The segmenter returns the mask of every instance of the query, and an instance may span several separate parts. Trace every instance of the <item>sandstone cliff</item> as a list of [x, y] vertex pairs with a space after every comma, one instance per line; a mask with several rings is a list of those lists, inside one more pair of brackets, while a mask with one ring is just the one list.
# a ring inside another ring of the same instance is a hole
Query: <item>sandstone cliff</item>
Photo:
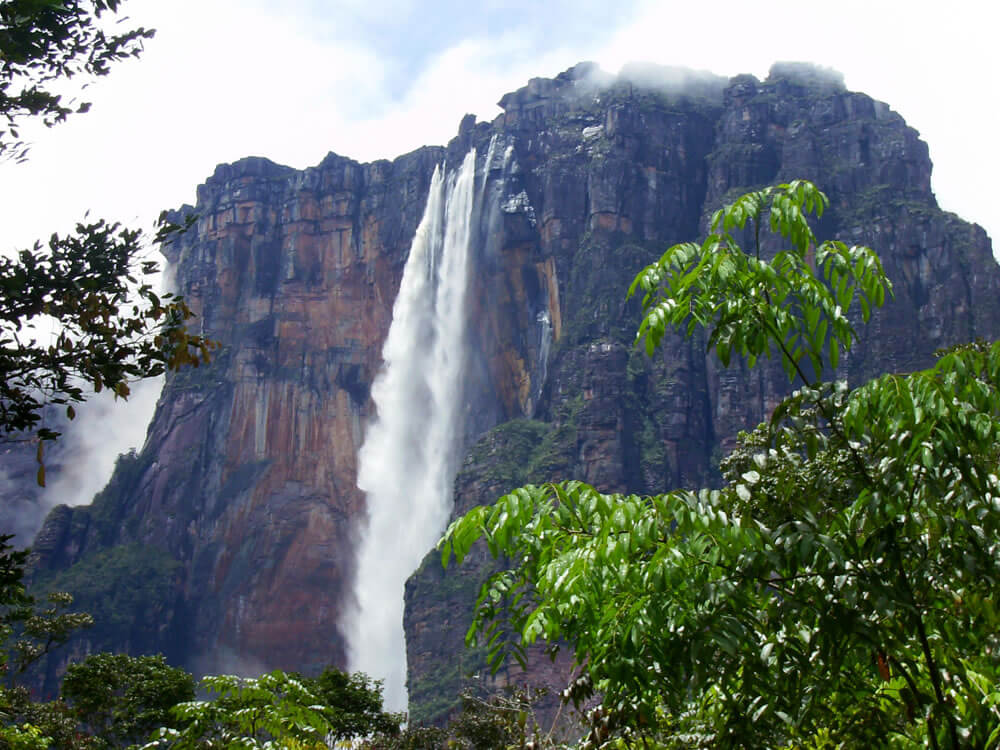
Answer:
[[[833, 200], [819, 233], [869, 244], [882, 253], [897, 294], [842, 365], [851, 380], [927, 364], [939, 346], [1000, 332], [1000, 275], [984, 231], [938, 209], [931, 190], [927, 145], [889, 108], [808, 67], [776, 66], [764, 83], [746, 75], [731, 80], [649, 67], [629, 69], [615, 80], [583, 64], [553, 79], [537, 79], [501, 100], [502, 114], [489, 124], [467, 118], [448, 148], [426, 148], [394, 160], [361, 164], [333, 155], [302, 173], [256, 158], [221, 167], [198, 191], [196, 227], [169, 250], [177, 281], [205, 332], [225, 345], [212, 365], [169, 378], [142, 453], [122, 458], [109, 487], [87, 508], [59, 509], [50, 516], [36, 543], [36, 577], [50, 586], [89, 582], [82, 600], [103, 621], [78, 647], [160, 651], [194, 670], [289, 668], [310, 671], [345, 657], [337, 622], [349, 592], [354, 522], [365, 509], [355, 483], [357, 449], [372, 408], [369, 395], [402, 269], [436, 163], [457, 164], [471, 145], [483, 156], [493, 135], [513, 150], [498, 221], [479, 246], [471, 294], [473, 345], [464, 433], [469, 452], [456, 483], [457, 513], [525, 481], [574, 476], [609, 490], [648, 492], [713, 481], [715, 460], [737, 431], [760, 420], [788, 386], [779, 370], [719, 369], [698, 341], [672, 341], [652, 362], [630, 346], [638, 309], [623, 298], [631, 277], [669, 244], [699, 236], [709, 211], [740, 189], [797, 177], [815, 179]], [[460, 651], [475, 589], [489, 562], [480, 555], [457, 575], [428, 559], [406, 589], [411, 706], [417, 719], [438, 718], [478, 657]]]
[[[379, 345], [386, 331], [401, 267], [422, 208], [421, 201], [441, 149], [425, 149], [390, 162], [363, 165], [331, 154], [317, 167], [302, 173], [256, 158], [221, 167], [198, 191], [197, 225], [169, 250], [179, 286], [196, 312], [204, 333], [225, 345], [210, 366], [185, 371], [168, 380], [150, 428], [150, 439], [141, 454], [123, 457], [108, 488], [89, 507], [53, 512], [36, 540], [37, 576], [46, 581], [59, 569], [59, 585], [102, 555], [139, 546], [180, 564], [146, 571], [146, 587], [161, 580], [170, 591], [137, 596], [134, 628], [109, 633], [102, 624], [88, 636], [91, 647], [165, 652], [174, 660], [199, 671], [256, 670], [281, 666], [312, 670], [344, 660], [336, 619], [352, 572], [351, 520], [361, 512], [363, 498], [354, 486], [355, 457], [368, 407], [368, 389], [379, 362]], [[128, 585], [134, 572], [105, 560], [100, 589], [82, 600], [103, 624], [116, 613], [116, 594]]]

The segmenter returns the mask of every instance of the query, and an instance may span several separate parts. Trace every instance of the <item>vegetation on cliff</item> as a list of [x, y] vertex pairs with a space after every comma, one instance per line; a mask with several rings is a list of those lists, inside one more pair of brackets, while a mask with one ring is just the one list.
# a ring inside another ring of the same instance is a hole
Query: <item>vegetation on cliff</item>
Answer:
[[143, 631], [155, 631], [164, 626], [164, 611], [170, 604], [174, 581], [181, 564], [164, 550], [156, 547], [133, 544], [107, 548], [85, 558], [64, 571], [36, 576], [33, 585], [40, 591], [72, 591], [75, 605], [93, 616], [98, 626], [98, 634], [90, 634], [89, 640], [97, 648], [121, 648], [125, 645], [141, 645]]
[[[865, 320], [891, 287], [877, 256], [867, 248], [817, 241], [803, 215], [824, 210], [827, 199], [809, 183], [799, 182], [747, 194], [714, 215], [711, 235], [701, 244], [677, 244], [637, 277], [631, 291], [645, 294], [638, 338], [653, 352], [669, 329], [706, 330], [708, 345], [725, 365], [738, 356], [752, 366], [773, 355], [800, 386], [754, 434], [741, 434], [738, 449], [721, 463], [728, 484], [720, 490], [676, 491], [653, 497], [606, 495], [579, 481], [521, 487], [489, 506], [476, 507], [452, 524], [442, 541], [443, 562], [464, 558], [479, 538], [508, 565], [482, 585], [468, 641], [484, 638], [495, 666], [539, 640], [569, 643], [585, 677], [574, 694], [600, 697], [590, 741], [593, 746], [630, 746], [634, 736], [668, 747], [992, 746], [1000, 737], [1000, 617], [993, 594], [1000, 578], [1000, 484], [996, 470], [1000, 440], [1000, 344], [961, 346], [943, 354], [931, 369], [879, 378], [856, 387], [824, 380], [857, 337], [846, 312], [858, 308]], [[769, 260], [761, 257], [760, 236], [767, 226], [788, 244]], [[732, 235], [749, 227], [755, 245], [744, 253]]]
[[195, 679], [184, 670], [169, 666], [162, 655], [133, 657], [125, 654], [97, 653], [68, 668], [62, 684], [61, 699], [69, 707], [71, 716], [77, 720], [79, 734], [92, 736], [95, 746], [121, 747], [143, 742], [159, 727], [177, 727], [178, 723], [171, 714], [171, 709], [179, 703], [193, 700], [195, 696]]
[[[12, 549], [5, 538], [0, 538], [0, 673], [5, 679], [0, 691], [0, 749], [37, 750], [54, 747], [76, 750], [98, 750], [138, 746], [179, 748], [326, 747], [326, 743], [376, 734], [388, 738], [398, 734], [403, 717], [382, 711], [382, 684], [360, 673], [348, 675], [330, 666], [316, 678], [276, 671], [251, 679], [232, 676], [206, 676], [199, 685], [202, 693], [216, 693], [212, 700], [195, 700], [194, 676], [168, 664], [162, 655], [133, 657], [125, 654], [96, 653], [68, 666], [58, 698], [46, 702], [35, 699], [21, 680], [26, 670], [51, 650], [65, 643], [73, 632], [94, 622], [88, 614], [66, 611], [73, 601], [67, 594], [52, 594], [47, 604], [39, 604], [23, 584], [26, 553]], [[115, 604], [127, 611], [127, 601]]]

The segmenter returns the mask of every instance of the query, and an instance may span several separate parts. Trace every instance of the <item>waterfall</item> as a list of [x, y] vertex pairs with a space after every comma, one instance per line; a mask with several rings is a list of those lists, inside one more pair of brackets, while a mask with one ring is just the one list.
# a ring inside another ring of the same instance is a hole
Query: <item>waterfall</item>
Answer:
[[350, 668], [384, 680], [385, 709], [396, 711], [407, 709], [405, 640], [403, 626], [403, 585], [442, 533], [451, 510], [452, 486], [457, 466], [463, 404], [462, 377], [466, 353], [466, 298], [469, 253], [476, 221], [475, 149], [468, 153], [458, 171], [446, 176], [440, 168], [433, 173], [427, 204], [409, 251], [383, 352], [383, 368], [373, 385], [372, 394], [377, 414], [366, 433], [358, 458], [358, 487], [366, 493], [369, 522], [360, 530], [355, 587], [356, 608], [344, 618]]
[[485, 194], [490, 172], [492, 168], [492, 165], [497, 139], [496, 135], [491, 137], [484, 163], [483, 172], [483, 177], [479, 192], [479, 203], [481, 215], [486, 214]]
[[543, 310], [537, 314], [536, 320], [540, 324], [539, 367], [540, 373], [537, 381], [538, 385], [535, 400], [536, 406], [547, 378], [547, 370], [553, 335], [553, 328], [548, 310]]

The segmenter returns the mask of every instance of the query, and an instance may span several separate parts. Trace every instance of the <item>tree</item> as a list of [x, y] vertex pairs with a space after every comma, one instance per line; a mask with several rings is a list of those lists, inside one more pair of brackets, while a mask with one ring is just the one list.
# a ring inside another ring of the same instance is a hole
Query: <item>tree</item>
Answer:
[[14, 679], [53, 648], [65, 642], [75, 630], [93, 623], [87, 614], [66, 611], [73, 601], [69, 594], [57, 593], [50, 595], [47, 606], [39, 604], [26, 590], [23, 579], [27, 552], [13, 549], [9, 543], [11, 536], [0, 535], [0, 674], [5, 678], [0, 687], [0, 746], [29, 749], [50, 747], [53, 743], [62, 748], [90, 748], [90, 743], [77, 732], [77, 722], [62, 701], [43, 703], [33, 701], [26, 687], [16, 683]]
[[100, 23], [103, 14], [113, 15], [119, 12], [121, 0], [3, 0], [0, 5], [0, 112], [6, 120], [7, 129], [0, 132], [0, 157], [7, 156], [23, 159], [28, 151], [17, 130], [25, 118], [39, 118], [48, 127], [64, 121], [71, 113], [88, 111], [90, 105], [85, 102], [64, 102], [63, 95], [54, 89], [61, 81], [79, 76], [94, 77], [107, 75], [112, 64], [140, 54], [144, 40], [152, 38], [154, 31], [140, 28], [109, 34]]
[[309, 678], [298, 674], [293, 675], [309, 688], [319, 699], [323, 715], [329, 723], [331, 735], [337, 740], [347, 740], [372, 734], [391, 736], [399, 733], [404, 715], [382, 711], [382, 681], [373, 679], [361, 672], [350, 674], [329, 666], [317, 678]]
[[[73, 235], [52, 235], [45, 247], [40, 242], [0, 261], [0, 436], [10, 439], [34, 430], [38, 446], [38, 484], [44, 484], [43, 444], [59, 435], [42, 421], [46, 404], [64, 405], [69, 419], [74, 417], [73, 403], [85, 400], [84, 388], [107, 389], [120, 398], [128, 398], [130, 380], [156, 376], [169, 369], [206, 362], [213, 344], [185, 330], [192, 313], [180, 297], [156, 294], [147, 279], [158, 270], [158, 264], [143, 257], [147, 246], [140, 232], [100, 221], [78, 224]], [[58, 89], [75, 76], [89, 79], [106, 75], [114, 63], [137, 55], [153, 32], [140, 28], [109, 33], [103, 21], [119, 12], [122, 0], [0, 0], [0, 114], [6, 121], [6, 130], [0, 130], [0, 157], [26, 158], [27, 148], [17, 131], [24, 120], [34, 118], [49, 127], [90, 106], [85, 103], [65, 102]], [[0, 535], [0, 667], [5, 674], [17, 673], [67, 639], [73, 630], [91, 623], [89, 615], [64, 611], [73, 601], [67, 594], [50, 594], [48, 605], [40, 605], [25, 591], [23, 579], [27, 553], [12, 550], [9, 536]], [[0, 688], [0, 744], [16, 747], [89, 747], [95, 744], [77, 730], [77, 722], [64, 702], [36, 703], [22, 686], [10, 685]], [[154, 242], [168, 241], [177, 229], [161, 218]]]
[[[994, 594], [1000, 581], [1000, 483], [997, 472], [1000, 437], [1000, 343], [963, 346], [942, 354], [933, 368], [904, 375], [887, 375], [855, 388], [824, 380], [856, 337], [847, 312], [855, 309], [865, 321], [891, 288], [874, 251], [816, 239], [803, 214], [821, 214], [828, 199], [808, 182], [794, 182], [745, 195], [716, 213], [704, 243], [676, 245], [638, 275], [629, 293], [642, 292], [644, 316], [637, 337], [653, 353], [670, 327], [691, 334], [701, 327], [724, 366], [735, 354], [754, 366], [762, 356], [778, 356], [790, 379], [801, 386], [722, 463], [728, 484], [720, 490], [676, 491], [653, 497], [607, 495], [578, 482], [523, 487], [454, 521], [441, 541], [443, 563], [462, 558], [479, 538], [510, 565], [483, 583], [468, 638], [486, 637], [494, 666], [538, 640], [570, 643], [590, 689], [602, 697], [601, 724], [592, 744], [654, 737], [662, 747], [987, 747], [1000, 740], [1000, 615]], [[761, 258], [761, 231], [768, 229], [787, 245], [769, 260]], [[734, 230], [750, 230], [755, 245], [745, 253], [733, 238]]]
[[162, 655], [133, 657], [125, 654], [98, 653], [68, 667], [61, 688], [61, 697], [72, 708], [72, 713], [92, 734], [101, 739], [106, 747], [121, 747], [145, 741], [156, 728], [174, 725], [169, 710], [179, 703], [195, 699], [194, 678], [184, 670], [169, 666]]
[[[66, 237], [52, 236], [45, 251], [38, 242], [31, 250], [21, 250], [15, 258], [0, 257], [0, 430], [8, 434], [34, 429], [41, 440], [54, 440], [59, 433], [41, 426], [44, 406], [49, 403], [66, 405], [68, 417], [74, 417], [73, 403], [85, 400], [84, 385], [90, 385], [96, 393], [106, 388], [120, 398], [128, 398], [130, 380], [153, 377], [184, 365], [196, 366], [208, 360], [212, 343], [187, 331], [186, 324], [193, 315], [183, 300], [169, 293], [159, 297], [145, 278], [159, 271], [157, 262], [138, 260], [144, 251], [141, 232], [99, 222], [77, 226], [76, 234]], [[165, 241], [177, 227], [164, 223], [155, 241]], [[39, 481], [44, 484], [44, 469], [40, 469]]]
[[66, 612], [72, 602], [72, 596], [56, 591], [47, 597], [47, 606], [41, 605], [27, 591], [23, 580], [27, 551], [13, 549], [9, 543], [12, 537], [0, 534], [0, 673], [20, 675], [32, 664], [54, 648], [66, 642], [74, 631], [91, 625], [93, 621], [88, 614]]
[[483, 698], [471, 691], [463, 692], [461, 710], [450, 719], [445, 727], [410, 725], [404, 730], [391, 733], [376, 733], [361, 743], [362, 748], [374, 750], [538, 750], [563, 746], [553, 737], [558, 734], [558, 714], [546, 731], [540, 724], [535, 710], [547, 691], [509, 687], [505, 690]]
[[305, 678], [299, 675], [275, 671], [256, 678], [244, 678], [227, 675], [204, 677], [200, 685], [203, 690], [216, 694], [215, 699], [180, 703], [171, 712], [181, 728], [163, 728], [145, 748], [171, 748], [178, 750], [201, 748], [325, 748], [328, 740], [347, 740], [377, 732], [390, 735], [398, 733], [403, 716], [381, 712], [381, 682], [371, 680], [363, 674], [346, 675], [331, 667], [318, 678]]
[[[73, 404], [85, 400], [84, 388], [107, 389], [120, 398], [127, 398], [131, 380], [153, 377], [187, 364], [196, 366], [209, 358], [210, 341], [188, 333], [185, 326], [193, 314], [183, 300], [170, 294], [158, 297], [148, 279], [159, 270], [156, 262], [144, 257], [147, 245], [141, 232], [100, 221], [79, 224], [70, 236], [52, 235], [45, 247], [40, 242], [0, 261], [0, 433], [9, 438], [33, 430], [38, 441], [39, 483], [44, 484], [43, 442], [57, 438], [58, 432], [43, 423], [43, 408], [48, 404], [64, 405], [69, 419], [75, 416]], [[140, 28], [108, 34], [101, 19], [120, 12], [121, 0], [4, 0], [0, 5], [0, 113], [7, 121], [7, 130], [0, 131], [0, 154], [24, 156], [27, 148], [19, 139], [17, 125], [26, 118], [38, 118], [48, 127], [62, 121], [74, 111], [85, 111], [88, 105], [69, 106], [55, 88], [76, 76], [91, 78], [106, 75], [113, 63], [138, 55], [153, 32]], [[167, 241], [178, 228], [161, 219], [153, 244]]]

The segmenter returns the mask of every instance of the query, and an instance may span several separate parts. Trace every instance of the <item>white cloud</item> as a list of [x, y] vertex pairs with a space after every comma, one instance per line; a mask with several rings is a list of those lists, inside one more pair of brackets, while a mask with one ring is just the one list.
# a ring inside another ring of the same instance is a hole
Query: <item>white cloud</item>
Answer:
[[[124, 64], [90, 90], [94, 111], [41, 135], [27, 165], [0, 164], [0, 215], [5, 249], [68, 226], [90, 208], [96, 214], [145, 224], [162, 208], [193, 200], [194, 188], [220, 163], [256, 154], [300, 168], [318, 163], [329, 149], [360, 160], [390, 158], [425, 144], [442, 144], [454, 135], [464, 112], [492, 119], [499, 97], [537, 75], [550, 76], [583, 59], [595, 59], [613, 73], [628, 61], [641, 60], [699, 68], [726, 75], [747, 71], [763, 77], [775, 59], [810, 60], [843, 71], [848, 86], [889, 102], [928, 140], [935, 163], [935, 186], [943, 205], [1000, 233], [1000, 218], [983, 188], [1000, 169], [996, 148], [989, 147], [1000, 111], [990, 84], [998, 72], [989, 37], [997, 14], [986, 3], [952, 3], [944, 13], [940, 4], [850, 1], [821, 6], [778, 0], [755, 12], [741, 2], [688, 3], [641, 0], [635, 9], [624, 6], [619, 24], [603, 33], [584, 32], [580, 16], [604, 17], [587, 3], [564, 29], [542, 15], [511, 11], [509, 28], [482, 28], [477, 36], [458, 38], [432, 55], [418, 54], [406, 69], [407, 50], [360, 32], [387, 10], [385, 3], [296, 1], [283, 6], [266, 0], [173, 0], [169, 3], [133, 0], [132, 17], [159, 30], [140, 61]], [[419, 11], [433, 18], [436, 7], [392, 0], [389, 12], [407, 20]], [[547, 24], [546, 35], [528, 31], [534, 22]], [[401, 91], [396, 81], [401, 64], [407, 74]], [[495, 2], [486, 9], [497, 19]]]
[[993, 93], [1000, 70], [993, 38], [1000, 19], [1000, 12], [993, 3], [959, 0], [950, 3], [889, 0], [843, 0], [837, 3], [810, 4], [776, 0], [759, 7], [732, 0], [702, 3], [643, 1], [635, 16], [615, 32], [595, 58], [612, 71], [631, 60], [645, 60], [707, 69], [725, 76], [748, 72], [763, 78], [775, 60], [811, 61], [843, 72], [847, 86], [889, 103], [928, 142], [934, 166], [933, 187], [942, 206], [984, 226], [993, 237], [1000, 237], [1000, 211], [988, 186], [1000, 175], [1000, 150], [994, 146], [996, 125], [1000, 118], [1000, 102]]
[[557, 48], [540, 57], [522, 56], [523, 47], [520, 39], [514, 36], [463, 40], [432, 58], [425, 69], [415, 76], [407, 94], [384, 116], [374, 121], [347, 123], [342, 130], [347, 155], [365, 160], [393, 157], [424, 145], [443, 145], [455, 135], [462, 116], [471, 112], [482, 120], [491, 120], [502, 112], [496, 104], [502, 95], [525, 84], [529, 77], [545, 74], [553, 75], [577, 61], [571, 52]]

